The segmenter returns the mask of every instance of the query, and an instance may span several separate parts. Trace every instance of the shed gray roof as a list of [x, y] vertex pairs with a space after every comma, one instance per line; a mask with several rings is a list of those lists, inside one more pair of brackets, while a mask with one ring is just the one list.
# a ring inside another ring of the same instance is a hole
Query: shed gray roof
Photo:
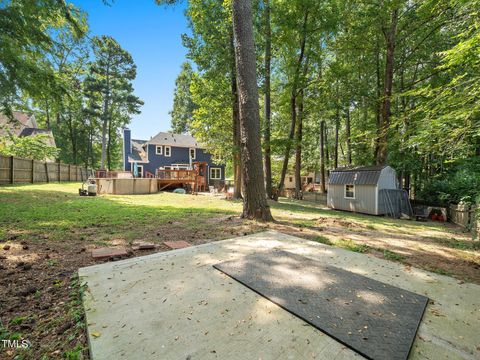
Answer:
[[364, 167], [360, 167], [338, 168], [331, 171], [329, 177], [329, 184], [336, 185], [348, 184], [363, 185], [377, 185], [381, 171], [387, 166], [366, 166]]
[[202, 146], [193, 136], [185, 134], [177, 134], [165, 132], [160, 132], [147, 142], [148, 144], [159, 145], [165, 145], [181, 147], [196, 148], [202, 148]]

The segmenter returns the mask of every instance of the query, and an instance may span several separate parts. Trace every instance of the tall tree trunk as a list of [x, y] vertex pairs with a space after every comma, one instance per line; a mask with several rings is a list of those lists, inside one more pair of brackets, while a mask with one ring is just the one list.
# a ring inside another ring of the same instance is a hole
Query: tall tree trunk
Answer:
[[102, 134], [101, 155], [101, 170], [105, 170], [106, 159], [107, 149], [107, 141], [108, 121], [109, 123], [108, 116], [108, 97], [105, 97], [104, 103], [104, 107], [102, 119]]
[[233, 12], [233, 23], [237, 80], [237, 86], [239, 98], [240, 127], [241, 131], [241, 146], [244, 190], [243, 213], [241, 217], [266, 221], [273, 221], [266, 197], [263, 168], [260, 130], [260, 123], [258, 93], [256, 73], [256, 60], [251, 9], [251, 0], [233, 0], [232, 6]]
[[106, 159], [107, 147], [107, 134], [109, 118], [109, 112], [110, 90], [110, 80], [108, 72], [110, 67], [107, 67], [106, 90], [104, 96], [103, 112], [102, 121], [103, 121], [102, 128], [102, 136], [101, 159], [101, 170], [105, 170]]
[[112, 132], [111, 134], [112, 126], [112, 118], [113, 117], [109, 116], [108, 127], [107, 134], [108, 132], [107, 141], [106, 153], [107, 155], [107, 168], [108, 170], [112, 170], [112, 158], [111, 153], [112, 149], [111, 140], [113, 137]]
[[232, 103], [232, 117], [233, 139], [233, 160], [234, 182], [234, 186], [233, 199], [242, 199], [242, 175], [241, 152], [240, 148], [241, 144], [240, 139], [240, 128], [239, 107], [236, 75], [235, 62], [235, 55], [233, 33], [232, 29], [231, 38], [231, 81]]
[[88, 169], [88, 167], [93, 167], [92, 156], [91, 151], [92, 153], [92, 138], [91, 131], [89, 128], [88, 133], [87, 146], [85, 160], [85, 165]]
[[360, 150], [362, 154], [367, 154], [368, 149], [370, 141], [370, 136], [369, 136], [367, 131], [365, 131], [368, 123], [368, 105], [366, 100], [364, 96], [363, 98], [363, 118], [362, 129], [365, 134], [364, 139], [364, 140], [361, 144]]
[[327, 170], [330, 166], [330, 157], [328, 143], [328, 128], [326, 123], [325, 122], [324, 131], [324, 137], [325, 155], [325, 163]]
[[323, 119], [320, 124], [321, 125], [320, 130], [320, 158], [321, 162], [320, 166], [321, 178], [321, 192], [324, 193], [326, 192], [325, 179], [326, 179], [325, 172], [325, 122]]
[[89, 147], [90, 161], [90, 165], [92, 168], [92, 169], [94, 168], [96, 164], [95, 159], [95, 155], [93, 150], [93, 146], [95, 134], [95, 132], [93, 128], [93, 126], [92, 125], [90, 129], [89, 140]]
[[265, 177], [267, 198], [273, 198], [271, 163], [271, 148], [270, 144], [271, 130], [271, 85], [270, 81], [271, 65], [271, 36], [270, 13], [270, 0], [265, 0], [265, 77], [264, 92], [265, 90], [264, 109], [265, 120], [264, 129], [264, 155]]
[[70, 138], [72, 149], [72, 158], [73, 164], [77, 164], [77, 139], [76, 132], [73, 125], [72, 117], [71, 112], [69, 112], [68, 117], [68, 125]]
[[352, 158], [351, 139], [351, 135], [350, 108], [350, 104], [347, 104], [346, 115], [346, 125], [345, 123], [346, 129], [346, 136], [347, 156], [347, 161], [348, 165], [352, 165]]
[[305, 12], [301, 35], [300, 53], [297, 61], [291, 93], [290, 99], [291, 119], [290, 131], [285, 151], [285, 155], [280, 178], [279, 185], [278, 183], [276, 198], [280, 195], [283, 190], [286, 173], [288, 169], [289, 158], [290, 158], [291, 145], [294, 138], [296, 125], [296, 103], [297, 91], [301, 68], [304, 57], [306, 41], [307, 29], [308, 17], [309, 13], [307, 9]]
[[375, 106], [376, 116], [376, 122], [377, 136], [375, 139], [374, 160], [377, 161], [378, 156], [380, 149], [380, 145], [379, 145], [381, 134], [381, 74], [380, 53], [380, 49], [379, 40], [377, 40], [376, 45], [375, 51], [376, 59], [375, 57], [376, 71], [376, 102]]
[[408, 171], [406, 171], [404, 175], [404, 187], [410, 195], [410, 172]]
[[384, 87], [381, 111], [380, 133], [376, 163], [380, 165], [386, 164], [387, 160], [388, 131], [390, 123], [391, 107], [391, 99], [393, 83], [394, 57], [396, 33], [397, 31], [398, 13], [398, 9], [393, 9], [391, 16], [391, 22], [389, 30], [384, 32], [387, 47], [386, 52], [386, 61], [384, 81]]
[[337, 106], [335, 118], [335, 137], [334, 156], [334, 167], [335, 169], [338, 168], [338, 159], [339, 139], [339, 134], [340, 118], [340, 114], [338, 104]]
[[303, 100], [304, 92], [302, 88], [299, 95], [298, 114], [298, 119], [296, 129], [295, 144], [296, 142], [295, 161], [295, 190], [294, 199], [301, 199], [302, 197], [301, 167], [302, 138], [303, 128], [303, 105], [304, 107]]
[[49, 129], [51, 128], [50, 116], [49, 105], [48, 99], [45, 99], [45, 103], [46, 119], [46, 128]]

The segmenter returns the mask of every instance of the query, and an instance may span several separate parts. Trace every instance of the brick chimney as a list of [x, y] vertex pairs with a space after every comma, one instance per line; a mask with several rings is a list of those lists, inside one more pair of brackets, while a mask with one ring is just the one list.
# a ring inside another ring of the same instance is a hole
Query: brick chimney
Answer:
[[131, 171], [131, 165], [128, 161], [128, 157], [131, 153], [132, 152], [131, 141], [131, 131], [130, 129], [125, 127], [123, 130], [123, 167], [124, 171]]

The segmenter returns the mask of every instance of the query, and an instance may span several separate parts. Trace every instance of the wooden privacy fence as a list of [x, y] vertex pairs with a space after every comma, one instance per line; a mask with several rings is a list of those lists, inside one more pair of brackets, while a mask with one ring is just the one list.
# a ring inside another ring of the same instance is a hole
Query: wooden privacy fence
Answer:
[[457, 205], [451, 204], [449, 207], [449, 217], [450, 221], [463, 227], [471, 230], [472, 232], [477, 233], [480, 226], [480, 222], [477, 214], [478, 208], [473, 205], [461, 204]]
[[[306, 190], [303, 194], [302, 200], [306, 201], [319, 203], [325, 205], [327, 204], [327, 194], [316, 191], [311, 192], [307, 191]], [[282, 192], [281, 196], [289, 198], [293, 198], [295, 191], [292, 189], [284, 189]]]
[[11, 156], [0, 156], [0, 184], [28, 183], [45, 182], [74, 181], [85, 181], [88, 177], [87, 169], [82, 166], [50, 162], [43, 162], [35, 160], [18, 158]]

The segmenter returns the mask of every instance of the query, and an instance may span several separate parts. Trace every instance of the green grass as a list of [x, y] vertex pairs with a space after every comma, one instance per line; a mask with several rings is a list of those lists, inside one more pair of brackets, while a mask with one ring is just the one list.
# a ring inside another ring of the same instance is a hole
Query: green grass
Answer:
[[334, 245], [351, 251], [360, 253], [364, 253], [368, 251], [370, 247], [368, 245], [364, 244], [359, 244], [349, 239], [341, 239], [341, 240], [334, 242]]
[[367, 252], [370, 248], [368, 245], [364, 244], [359, 244], [349, 239], [331, 240], [328, 238], [324, 236], [318, 236], [313, 239], [314, 241], [328, 245], [336, 246], [344, 249], [349, 250], [354, 252], [363, 253]]
[[386, 259], [394, 261], [402, 261], [404, 258], [405, 257], [393, 251], [387, 250], [389, 249], [384, 249], [383, 252], [383, 254], [385, 258]]
[[[222, 200], [214, 197], [182, 195], [164, 192], [150, 195], [127, 195], [88, 197], [79, 197], [77, 190], [80, 184], [72, 183], [51, 184], [0, 186], [0, 240], [49, 240], [60, 241], [66, 238], [79, 241], [95, 241], [99, 246], [119, 236], [131, 242], [145, 234], [153, 233], [160, 225], [168, 225], [170, 221], [179, 222], [185, 228], [193, 231], [202, 229], [209, 218], [225, 215], [238, 215], [241, 211], [242, 202]], [[296, 226], [319, 229], [322, 221], [316, 222], [319, 218], [347, 220], [354, 227], [373, 230], [416, 234], [420, 230], [439, 230], [439, 224], [422, 224], [346, 212], [331, 211], [315, 204], [301, 202], [282, 198], [279, 203], [271, 202], [273, 216], [280, 221], [287, 221]], [[347, 248], [352, 248], [347, 244], [342, 244]], [[360, 250], [353, 246], [354, 251]]]
[[333, 245], [335, 244], [331, 242], [333, 241], [330, 241], [327, 237], [323, 236], [318, 236], [312, 240], [314, 240], [314, 241], [328, 245]]
[[160, 225], [164, 225], [171, 221], [177, 221], [194, 230], [207, 219], [219, 214], [237, 214], [241, 205], [204, 196], [195, 197], [168, 193], [161, 193], [149, 195], [80, 197], [77, 192], [78, 184], [45, 184], [43, 185], [0, 186], [0, 240], [7, 241], [12, 239], [16, 241], [27, 240], [53, 240], [57, 241], [65, 239], [84, 241], [92, 240], [102, 245], [104, 241], [117, 237], [133, 240], [143, 233], [153, 232]]
[[22, 324], [22, 322], [26, 320], [26, 317], [18, 316], [16, 317], [11, 320], [10, 319], [10, 324], [14, 325], [18, 325]]
[[433, 267], [429, 267], [426, 269], [437, 274], [448, 276], [451, 276], [452, 274], [451, 272], [441, 268]]
[[443, 245], [454, 249], [465, 250], [480, 250], [480, 242], [478, 241], [466, 241], [458, 240], [454, 238], [446, 238], [430, 237], [428, 238], [438, 243]]
[[[177, 228], [192, 232], [216, 232], [217, 224], [208, 221], [220, 216], [241, 214], [241, 201], [227, 201], [215, 197], [183, 195], [164, 192], [150, 195], [115, 195], [91, 197], [78, 197], [78, 188], [80, 184], [75, 183], [47, 184], [0, 186], [0, 241], [62, 241], [66, 240], [101, 246], [109, 245], [109, 240], [121, 238], [128, 244], [137, 239], [153, 239], [159, 230], [168, 228], [173, 221]], [[314, 203], [308, 203], [282, 198], [279, 202], [270, 202], [272, 213], [276, 220], [300, 228], [321, 232], [324, 227], [323, 222], [330, 220], [339, 220], [345, 223], [344, 228], [359, 233], [366, 229], [380, 232], [404, 234], [417, 236], [420, 231], [431, 231], [434, 237], [437, 230], [444, 231], [440, 223], [424, 223], [410, 222], [347, 212], [332, 211]], [[459, 249], [478, 249], [479, 244], [441, 238], [435, 240], [447, 246]], [[350, 240], [337, 240], [332, 244], [357, 252], [364, 252], [369, 249], [366, 245], [359, 245]], [[55, 261], [49, 261], [49, 266], [56, 266]]]

